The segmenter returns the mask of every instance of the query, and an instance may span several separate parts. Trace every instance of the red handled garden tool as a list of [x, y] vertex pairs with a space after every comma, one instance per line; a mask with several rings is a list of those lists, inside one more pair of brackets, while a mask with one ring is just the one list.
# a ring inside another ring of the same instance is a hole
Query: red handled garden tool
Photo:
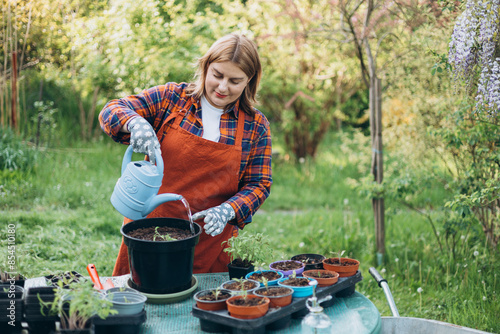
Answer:
[[94, 288], [98, 289], [99, 290], [106, 290], [115, 286], [113, 284], [111, 279], [108, 278], [104, 284], [104, 286], [101, 282], [97, 271], [94, 264], [90, 264], [87, 266], [87, 270], [93, 283], [94, 283]]

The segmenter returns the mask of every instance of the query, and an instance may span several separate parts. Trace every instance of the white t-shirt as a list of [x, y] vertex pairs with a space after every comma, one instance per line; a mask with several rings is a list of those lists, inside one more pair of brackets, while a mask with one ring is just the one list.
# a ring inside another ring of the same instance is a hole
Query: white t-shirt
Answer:
[[202, 116], [203, 130], [203, 138], [211, 141], [218, 142], [220, 137], [220, 118], [223, 113], [223, 109], [216, 108], [209, 103], [205, 96], [202, 96], [201, 99]]

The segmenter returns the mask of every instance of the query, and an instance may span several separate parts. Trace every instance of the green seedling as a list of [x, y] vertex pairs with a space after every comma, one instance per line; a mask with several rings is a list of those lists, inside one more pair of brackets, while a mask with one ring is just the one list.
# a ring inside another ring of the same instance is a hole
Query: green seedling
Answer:
[[155, 229], [155, 233], [153, 237], [153, 241], [156, 241], [157, 238], [160, 238], [164, 240], [162, 241], [175, 241], [178, 239], [173, 238], [167, 233], [163, 235], [158, 230], [159, 226], [158, 225]]
[[268, 279], [266, 277], [262, 277], [262, 282], [264, 285], [267, 291], [268, 291]]
[[342, 263], [341, 260], [342, 255], [345, 253], [345, 250], [341, 250], [343, 251], [335, 252], [330, 252], [333, 254], [338, 254], [338, 261], [340, 265]]
[[214, 296], [217, 301], [218, 299], [218, 298], [221, 292], [220, 289], [220, 287], [217, 287], [216, 289], [212, 291], [212, 293]]

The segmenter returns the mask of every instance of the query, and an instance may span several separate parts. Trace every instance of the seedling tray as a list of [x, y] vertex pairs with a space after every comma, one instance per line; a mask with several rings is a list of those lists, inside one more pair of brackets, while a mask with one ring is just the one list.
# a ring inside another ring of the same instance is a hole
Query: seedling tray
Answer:
[[94, 317], [92, 321], [95, 327], [95, 334], [134, 334], [139, 333], [141, 325], [145, 322], [147, 318], [146, 312], [147, 311], [143, 310], [139, 313], [134, 315], [110, 315], [105, 319], [101, 319], [98, 317]]
[[[266, 315], [259, 318], [246, 320], [232, 317], [227, 310], [213, 311], [208, 311], [200, 309], [194, 305], [192, 311], [192, 315], [200, 319], [200, 326], [203, 331], [212, 333], [225, 332], [235, 334], [256, 334], [265, 333], [266, 330], [276, 330], [286, 328], [290, 323], [292, 318], [299, 318], [304, 316], [309, 312], [305, 304], [308, 297], [301, 298], [293, 298], [292, 303], [285, 307], [272, 309], [270, 308]], [[346, 297], [354, 293], [355, 289], [355, 284], [362, 280], [362, 276], [359, 270], [354, 276], [348, 277], [341, 277], [336, 284], [326, 287], [316, 287], [316, 295], [319, 300], [330, 295], [333, 297]], [[332, 302], [325, 302], [321, 304], [325, 308], [334, 304]]]

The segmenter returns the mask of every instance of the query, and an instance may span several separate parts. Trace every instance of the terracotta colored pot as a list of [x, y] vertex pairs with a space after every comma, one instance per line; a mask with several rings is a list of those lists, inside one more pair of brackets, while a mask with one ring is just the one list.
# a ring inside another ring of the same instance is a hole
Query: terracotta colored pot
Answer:
[[287, 293], [282, 295], [277, 296], [267, 295], [263, 294], [268, 290], [264, 287], [262, 287], [254, 291], [254, 294], [257, 296], [265, 297], [269, 298], [270, 302], [270, 307], [272, 308], [283, 307], [289, 305], [292, 301], [292, 295], [294, 291], [294, 290], [288, 287], [280, 286], [282, 287], [272, 286], [267, 288], [271, 291], [274, 289], [278, 289], [282, 288], [287, 290]]
[[235, 318], [244, 319], [251, 319], [258, 318], [264, 316], [267, 312], [269, 308], [270, 302], [269, 298], [256, 296], [257, 295], [246, 295], [248, 299], [262, 298], [265, 302], [262, 304], [254, 306], [240, 306], [232, 304], [233, 301], [237, 299], [243, 299], [243, 296], [236, 296], [232, 297], [226, 301], [228, 311], [231, 316]]
[[325, 270], [333, 271], [339, 273], [339, 277], [347, 277], [355, 275], [359, 268], [359, 266], [360, 262], [358, 260], [347, 258], [342, 258], [340, 259], [341, 263], [349, 263], [352, 265], [343, 265], [333, 264], [329, 263], [330, 260], [334, 260], [339, 258], [328, 258], [324, 260], [323, 261], [323, 266]]
[[[309, 278], [315, 279], [318, 283], [318, 287], [324, 287], [332, 285], [338, 282], [339, 274], [339, 273], [333, 271], [325, 270], [320, 270], [314, 269], [316, 270], [308, 270], [303, 272], [303, 276]], [[333, 277], [326, 278], [322, 277], [316, 277], [311, 274], [318, 273], [319, 272], [321, 276], [326, 273], [335, 275]]]
[[[214, 301], [199, 299], [202, 297], [211, 294], [216, 289], [209, 289], [207, 290], [202, 290], [195, 294], [193, 298], [196, 302], [196, 306], [201, 309], [209, 311], [213, 311], [222, 310], [227, 308], [226, 300], [230, 298], [230, 297], [223, 299], [214, 300]], [[229, 294], [229, 296], [232, 296], [232, 292], [230, 290], [220, 289], [219, 291]]]

